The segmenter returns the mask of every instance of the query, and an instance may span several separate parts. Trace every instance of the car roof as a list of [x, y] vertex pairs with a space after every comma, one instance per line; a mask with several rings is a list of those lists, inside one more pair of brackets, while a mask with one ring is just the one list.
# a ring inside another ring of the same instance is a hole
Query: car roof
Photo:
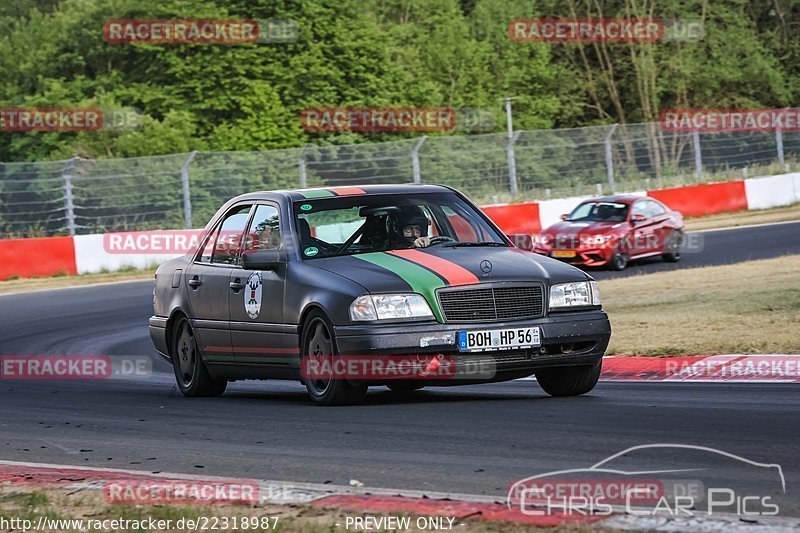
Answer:
[[275, 198], [281, 196], [292, 201], [299, 201], [310, 199], [345, 196], [389, 194], [410, 194], [452, 192], [449, 187], [439, 185], [421, 184], [393, 184], [391, 185], [360, 185], [336, 186], [300, 189], [293, 189], [266, 191], [259, 191], [247, 193], [238, 196], [233, 200], [254, 200]]
[[598, 197], [593, 198], [584, 200], [582, 203], [586, 203], [607, 202], [614, 203], [631, 204], [638, 200], [645, 198], [645, 196], [637, 195], [632, 195], [613, 195]]

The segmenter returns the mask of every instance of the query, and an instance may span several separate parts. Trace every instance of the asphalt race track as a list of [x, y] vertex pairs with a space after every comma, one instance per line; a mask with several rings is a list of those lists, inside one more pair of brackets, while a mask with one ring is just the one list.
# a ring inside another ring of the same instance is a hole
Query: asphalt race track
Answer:
[[[531, 381], [421, 391], [409, 396], [398, 396], [385, 389], [374, 389], [363, 406], [336, 408], [313, 407], [301, 384], [286, 382], [237, 382], [219, 399], [186, 399], [176, 389], [170, 367], [154, 354], [145, 325], [152, 310], [150, 281], [0, 296], [0, 354], [153, 355], [153, 375], [146, 379], [82, 381], [0, 381], [0, 459], [322, 483], [347, 484], [354, 479], [371, 486], [504, 496], [509, 485], [520, 478], [555, 470], [586, 467], [628, 447], [654, 443], [681, 443], [715, 448], [759, 462], [782, 465], [787, 493], [781, 500], [781, 516], [800, 516], [800, 458], [797, 453], [800, 415], [797, 385], [761, 384], [600, 383], [591, 394], [577, 398], [551, 399]], [[704, 233], [705, 252], [686, 255], [679, 268], [757, 259], [800, 252], [800, 223]], [[721, 480], [750, 481], [748, 473], [725, 461], [690, 464]], [[630, 268], [625, 274], [663, 270], [676, 266], [654, 262]], [[661, 457], [680, 467], [691, 461], [679, 452], [665, 452]], [[654, 464], [634, 461], [636, 469], [647, 470]], [[774, 494], [773, 484], [762, 488]]]
[[693, 249], [683, 252], [680, 263], [676, 264], [663, 262], [660, 257], [647, 258], [631, 263], [622, 273], [602, 270], [594, 270], [590, 273], [599, 280], [675, 269], [728, 264], [753, 260], [763, 259], [792, 254], [800, 254], [800, 222], [790, 222], [733, 229], [714, 230], [687, 233], [687, 244]]

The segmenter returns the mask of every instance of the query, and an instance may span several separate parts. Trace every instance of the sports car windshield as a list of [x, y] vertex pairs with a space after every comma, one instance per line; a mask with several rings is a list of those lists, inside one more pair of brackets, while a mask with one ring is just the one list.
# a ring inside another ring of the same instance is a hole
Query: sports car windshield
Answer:
[[302, 257], [306, 259], [384, 251], [408, 248], [488, 246], [507, 246], [502, 236], [488, 224], [476, 210], [456, 195], [448, 193], [425, 193], [416, 195], [392, 194], [312, 199], [295, 202], [294, 209], [300, 240]]
[[628, 211], [628, 205], [620, 203], [606, 202], [591, 202], [584, 203], [575, 208], [566, 220], [576, 222], [599, 222], [603, 221], [612, 222], [623, 222], [627, 219]]

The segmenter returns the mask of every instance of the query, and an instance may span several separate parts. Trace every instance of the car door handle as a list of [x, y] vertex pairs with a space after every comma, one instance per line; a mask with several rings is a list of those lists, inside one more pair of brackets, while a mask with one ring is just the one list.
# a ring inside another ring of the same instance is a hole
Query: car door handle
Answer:
[[188, 281], [188, 285], [194, 289], [195, 289], [201, 285], [202, 285], [202, 281], [196, 276], [195, 277]]
[[229, 283], [229, 285], [230, 289], [237, 293], [244, 288], [244, 284], [241, 283], [239, 278], [236, 278], [235, 280]]

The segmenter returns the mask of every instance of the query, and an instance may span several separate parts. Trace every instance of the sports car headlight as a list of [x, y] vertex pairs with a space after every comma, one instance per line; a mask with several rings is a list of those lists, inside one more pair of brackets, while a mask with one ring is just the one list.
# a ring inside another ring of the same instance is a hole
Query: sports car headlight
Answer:
[[596, 282], [577, 282], [557, 284], [551, 286], [550, 293], [550, 309], [584, 306], [597, 306], [601, 305], [601, 301], [599, 289]]
[[428, 304], [422, 296], [417, 294], [383, 294], [381, 295], [365, 295], [355, 299], [350, 306], [350, 316], [353, 321], [362, 321], [385, 320], [413, 318], [434, 318]]

